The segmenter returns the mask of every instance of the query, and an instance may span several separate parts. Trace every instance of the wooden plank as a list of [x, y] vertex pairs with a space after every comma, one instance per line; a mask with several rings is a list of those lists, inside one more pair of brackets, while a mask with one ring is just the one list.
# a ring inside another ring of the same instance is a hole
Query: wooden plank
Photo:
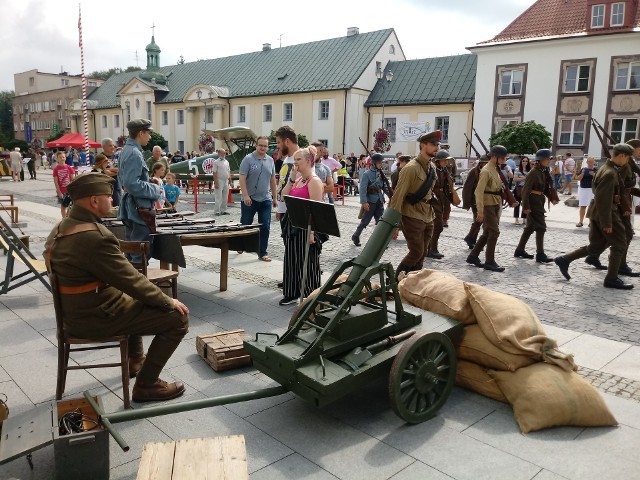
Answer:
[[224, 479], [245, 480], [249, 478], [248, 471], [248, 467], [245, 440], [243, 435], [237, 435], [233, 436], [221, 437], [224, 441], [222, 443], [222, 455], [224, 463]]
[[158, 443], [152, 442], [144, 444], [144, 447], [137, 476], [137, 480], [172, 480], [175, 449], [175, 442]]

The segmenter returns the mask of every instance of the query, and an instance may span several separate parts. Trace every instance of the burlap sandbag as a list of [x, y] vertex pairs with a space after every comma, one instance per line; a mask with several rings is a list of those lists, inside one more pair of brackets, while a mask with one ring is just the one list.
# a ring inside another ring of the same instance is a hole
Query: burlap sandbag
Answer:
[[457, 385], [475, 392], [479, 394], [508, 404], [507, 399], [500, 390], [496, 381], [487, 373], [487, 369], [475, 363], [459, 359], [457, 363], [456, 380]]
[[540, 362], [513, 372], [489, 370], [488, 374], [497, 381], [498, 386], [513, 408], [515, 418], [522, 432], [525, 433], [555, 426], [609, 426], [618, 425], [616, 420], [595, 388], [573, 371], [569, 372], [550, 364]]
[[464, 288], [464, 282], [445, 272], [429, 269], [425, 269], [406, 275], [399, 283], [399, 292], [402, 300], [414, 306], [458, 320], [467, 325], [476, 323], [472, 308]]
[[533, 364], [537, 361], [529, 355], [515, 354], [504, 351], [490, 342], [484, 334], [479, 325], [469, 325], [464, 327], [462, 339], [457, 349], [458, 358], [470, 361], [488, 368], [499, 370], [515, 371], [519, 368]]
[[567, 354], [559, 350], [556, 342], [546, 336], [544, 329], [537, 316], [529, 306], [517, 298], [471, 283], [465, 283], [465, 289], [478, 324], [484, 334], [489, 341], [503, 351], [517, 355], [524, 355], [538, 361], [543, 361], [557, 365], [568, 371], [577, 370], [572, 354]]

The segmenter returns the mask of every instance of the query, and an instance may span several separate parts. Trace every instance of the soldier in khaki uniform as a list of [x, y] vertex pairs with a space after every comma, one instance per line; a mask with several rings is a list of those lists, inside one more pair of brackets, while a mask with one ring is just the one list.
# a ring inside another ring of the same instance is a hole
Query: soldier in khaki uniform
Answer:
[[[139, 402], [165, 400], [182, 395], [185, 386], [180, 382], [168, 383], [159, 379], [160, 372], [188, 330], [188, 308], [181, 302], [166, 295], [133, 267], [120, 251], [117, 238], [100, 223], [100, 218], [110, 213], [114, 180], [109, 176], [99, 173], [88, 173], [77, 176], [67, 187], [74, 204], [68, 216], [54, 227], [46, 242], [45, 258], [50, 269], [57, 275], [60, 288], [65, 330], [70, 335], [85, 338], [98, 338], [129, 334], [129, 355], [130, 375], [137, 378], [132, 394], [133, 400]], [[155, 335], [145, 358], [141, 335]]]
[[475, 199], [475, 192], [481, 171], [488, 161], [487, 155], [482, 155], [478, 160], [478, 164], [470, 170], [468, 175], [464, 183], [462, 191], [462, 197], [463, 209], [467, 210], [472, 209], [472, 224], [468, 233], [463, 239], [467, 244], [469, 249], [473, 249], [476, 243], [482, 224], [477, 221], [477, 207]]
[[[434, 213], [430, 201], [434, 184], [426, 185], [427, 178], [435, 179], [435, 171], [432, 160], [439, 148], [440, 131], [435, 131], [423, 135], [418, 138], [420, 152], [418, 156], [411, 160], [400, 172], [397, 186], [391, 199], [390, 206], [402, 214], [402, 229], [409, 251], [396, 269], [396, 273], [416, 271], [422, 269], [425, 256], [427, 254], [433, 230]], [[419, 200], [414, 194], [419, 193], [424, 184], [429, 188]]]
[[532, 259], [533, 255], [526, 252], [526, 245], [531, 235], [536, 232], [536, 263], [551, 263], [554, 259], [549, 257], [544, 253], [544, 236], [546, 231], [545, 208], [545, 201], [548, 196], [554, 205], [558, 203], [553, 191], [553, 180], [549, 172], [549, 166], [552, 156], [550, 149], [541, 149], [535, 154], [536, 164], [527, 174], [522, 192], [522, 205], [523, 211], [526, 215], [525, 226], [518, 245], [514, 253], [514, 257]]
[[[495, 263], [495, 250], [498, 238], [500, 234], [499, 225], [501, 211], [503, 183], [497, 169], [499, 159], [506, 159], [508, 152], [504, 146], [496, 145], [489, 151], [489, 161], [481, 170], [475, 193], [476, 204], [478, 213], [476, 219], [477, 223], [482, 223], [483, 232], [467, 258], [466, 262], [491, 271], [503, 272], [504, 268]], [[486, 245], [485, 263], [480, 262], [479, 255]]]
[[[620, 168], [620, 174], [625, 187], [624, 192], [627, 204], [633, 208], [633, 196], [640, 196], [640, 189], [636, 187], [637, 179], [637, 175], [639, 168], [635, 163], [635, 159], [640, 159], [640, 140], [636, 139], [632, 139], [627, 142], [634, 150], [631, 158], [627, 164]], [[622, 217], [622, 221], [625, 228], [627, 247], [620, 264], [619, 275], [634, 277], [640, 277], [640, 272], [634, 270], [627, 264], [627, 257], [628, 249], [635, 233], [631, 220], [631, 215]], [[598, 257], [586, 256], [585, 262], [600, 270], [605, 270], [608, 268], [602, 265]]]
[[428, 257], [434, 259], [441, 259], [445, 256], [439, 252], [438, 247], [439, 238], [447, 221], [447, 207], [450, 212], [450, 207], [453, 200], [453, 180], [447, 167], [448, 160], [452, 158], [447, 150], [439, 150], [436, 154], [434, 161], [436, 173], [432, 195], [431, 204], [434, 211], [434, 228], [428, 252]]
[[629, 160], [634, 148], [626, 144], [618, 144], [613, 147], [613, 156], [603, 167], [599, 169], [593, 181], [594, 198], [589, 205], [587, 216], [590, 220], [589, 231], [589, 244], [567, 254], [555, 258], [555, 262], [563, 275], [567, 280], [571, 278], [568, 271], [569, 266], [572, 261], [589, 256], [597, 258], [606, 248], [610, 247], [609, 263], [604, 283], [605, 288], [623, 289], [628, 290], [633, 288], [634, 284], [626, 284], [618, 277], [620, 266], [627, 248], [627, 238], [622, 217], [630, 215], [630, 210], [622, 211], [621, 204], [621, 198], [624, 193], [624, 185], [619, 171]]

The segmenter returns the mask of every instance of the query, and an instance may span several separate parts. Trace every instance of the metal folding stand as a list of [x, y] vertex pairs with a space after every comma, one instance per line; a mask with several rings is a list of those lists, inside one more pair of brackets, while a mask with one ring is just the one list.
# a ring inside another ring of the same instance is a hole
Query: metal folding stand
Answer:
[[310, 244], [310, 240], [312, 231], [322, 233], [333, 236], [340, 237], [340, 232], [334, 205], [318, 201], [295, 197], [285, 196], [284, 199], [287, 209], [287, 214], [292, 225], [297, 228], [306, 229], [307, 233], [303, 266], [303, 271], [302, 282], [300, 292], [300, 303], [303, 302], [307, 279], [307, 272]]

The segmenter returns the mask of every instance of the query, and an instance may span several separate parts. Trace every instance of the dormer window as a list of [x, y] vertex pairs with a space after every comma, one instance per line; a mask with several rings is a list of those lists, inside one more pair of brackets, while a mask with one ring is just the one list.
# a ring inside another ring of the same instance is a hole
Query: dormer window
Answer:
[[605, 5], [601, 4], [592, 6], [591, 17], [591, 28], [604, 28], [604, 23]]
[[624, 25], [624, 18], [625, 2], [620, 2], [618, 3], [613, 3], [611, 7], [611, 18], [610, 23], [611, 27], [620, 26]]

